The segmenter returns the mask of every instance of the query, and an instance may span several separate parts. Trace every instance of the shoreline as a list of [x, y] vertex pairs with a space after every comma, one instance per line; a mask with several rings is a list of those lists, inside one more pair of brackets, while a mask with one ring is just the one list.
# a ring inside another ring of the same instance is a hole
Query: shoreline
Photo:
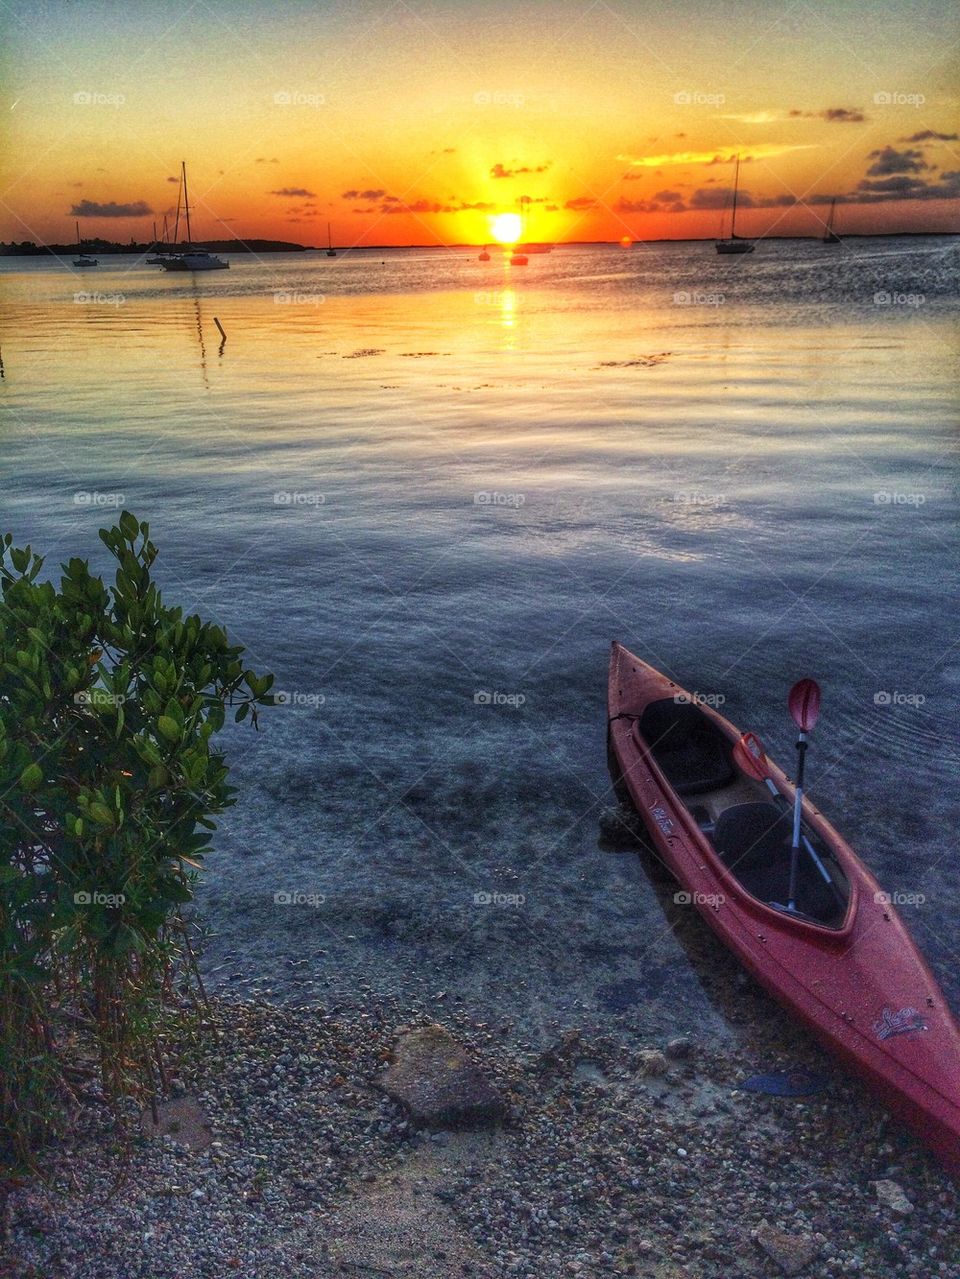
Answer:
[[[948, 1279], [960, 1242], [955, 1190], [946, 1175], [860, 1088], [778, 1015], [759, 1029], [766, 1045], [717, 1046], [695, 1035], [647, 1041], [568, 1028], [545, 1048], [452, 1008], [441, 1019], [505, 1102], [504, 1122], [473, 1130], [418, 1129], [378, 1085], [400, 1035], [433, 1019], [375, 995], [350, 1007], [281, 1007], [261, 1001], [214, 998], [205, 1020], [215, 1033], [187, 1053], [161, 1109], [160, 1135], [134, 1137], [127, 1162], [103, 1114], [88, 1110], [70, 1138], [42, 1155], [42, 1177], [9, 1186], [3, 1209], [0, 1273], [13, 1279], [194, 1279], [284, 1272], [290, 1279], [341, 1279], [358, 1275], [540, 1279], [544, 1276], [636, 1276], [642, 1279], [769, 1279], [780, 1274]], [[799, 1064], [827, 1076], [826, 1091], [799, 1100], [761, 1095], [738, 1087], [757, 1069], [795, 1069]], [[912, 1207], [905, 1215], [880, 1201], [874, 1182], [894, 1182]]]

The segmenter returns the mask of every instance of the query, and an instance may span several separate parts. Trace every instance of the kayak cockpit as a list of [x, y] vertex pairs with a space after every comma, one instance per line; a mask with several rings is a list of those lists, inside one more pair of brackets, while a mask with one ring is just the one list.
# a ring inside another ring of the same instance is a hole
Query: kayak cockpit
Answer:
[[[792, 815], [790, 811], [767, 801], [735, 804], [723, 810], [713, 825], [712, 842], [717, 854], [751, 896], [775, 908], [785, 909], [790, 895], [790, 869], [792, 854]], [[849, 888], [846, 879], [827, 846], [808, 831], [803, 834], [805, 845], [798, 856], [794, 900], [795, 914], [822, 926], [840, 929], [845, 919], [849, 897]]]
[[[731, 741], [699, 704], [685, 696], [654, 701], [646, 707], [635, 729], [678, 798], [683, 802], [718, 858], [751, 897], [768, 907], [787, 911], [789, 899], [793, 815], [787, 800], [744, 773], [735, 764]], [[848, 912], [850, 885], [831, 848], [804, 823], [791, 917], [832, 929], [842, 928]]]

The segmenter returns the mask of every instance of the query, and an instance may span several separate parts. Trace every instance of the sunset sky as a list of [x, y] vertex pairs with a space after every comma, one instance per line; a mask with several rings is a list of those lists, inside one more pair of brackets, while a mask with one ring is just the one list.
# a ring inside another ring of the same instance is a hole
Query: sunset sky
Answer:
[[144, 240], [176, 203], [179, 160], [187, 160], [196, 238], [265, 237], [320, 244], [330, 220], [338, 244], [480, 243], [490, 238], [490, 217], [530, 197], [527, 238], [549, 241], [713, 236], [739, 151], [744, 234], [818, 232], [830, 197], [838, 196], [842, 231], [960, 229], [960, 165], [955, 57], [960, 21], [940, 0], [762, 4], [696, 1], [680, 6], [557, 0], [516, 5], [461, 0], [339, 4], [236, 2], [232, 3], [49, 2], [10, 4], [0, 10], [4, 119], [0, 165], [0, 240], [71, 240], [78, 217], [83, 236]]

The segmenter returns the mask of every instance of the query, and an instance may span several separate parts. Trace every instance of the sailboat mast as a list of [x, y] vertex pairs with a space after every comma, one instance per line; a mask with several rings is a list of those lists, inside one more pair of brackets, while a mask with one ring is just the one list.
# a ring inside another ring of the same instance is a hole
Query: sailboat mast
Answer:
[[187, 227], [187, 243], [189, 247], [192, 243], [192, 237], [190, 223], [190, 217], [188, 193], [185, 164], [182, 160], [182, 180], [184, 205]]
[[77, 246], [79, 250], [81, 244], [79, 232], [79, 224], [78, 219], [75, 224], [76, 228], [76, 232]]
[[736, 215], [740, 158], [739, 153], [736, 158], [735, 173], [735, 180], [732, 203], [731, 226], [731, 239], [735, 239], [735, 219]]

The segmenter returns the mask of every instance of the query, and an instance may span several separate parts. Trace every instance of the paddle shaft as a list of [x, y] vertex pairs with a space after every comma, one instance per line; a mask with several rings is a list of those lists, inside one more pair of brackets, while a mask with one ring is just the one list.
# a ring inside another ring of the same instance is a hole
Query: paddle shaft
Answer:
[[796, 883], [800, 842], [804, 770], [807, 741], [805, 732], [800, 731], [796, 745], [798, 756], [797, 777], [795, 797], [788, 900], [789, 909], [795, 909]]

